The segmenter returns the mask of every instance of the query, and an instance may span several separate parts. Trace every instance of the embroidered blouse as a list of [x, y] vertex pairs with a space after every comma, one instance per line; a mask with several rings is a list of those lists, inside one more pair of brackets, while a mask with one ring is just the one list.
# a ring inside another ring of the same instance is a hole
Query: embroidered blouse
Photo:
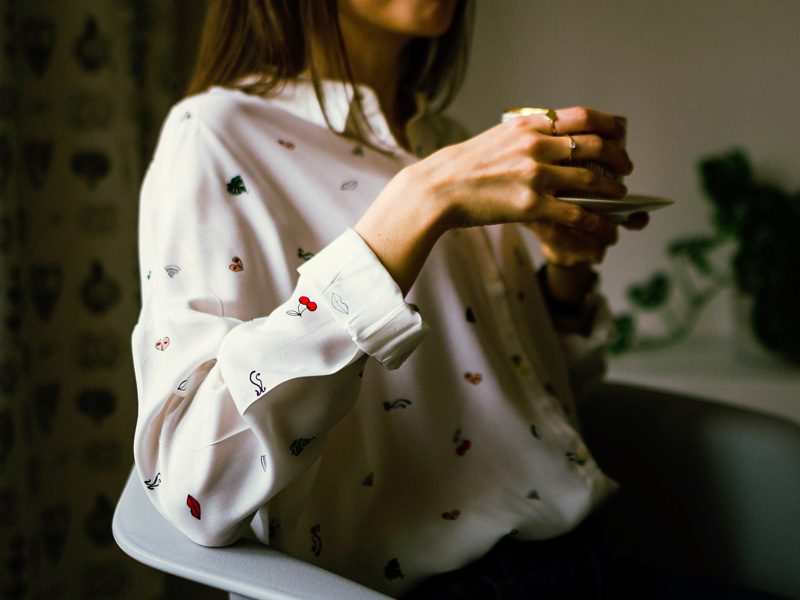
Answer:
[[[141, 188], [139, 232], [142, 308], [131, 337], [139, 404], [134, 446], [136, 468], [153, 504], [167, 520], [197, 544], [222, 547], [247, 536], [390, 595], [400, 595], [433, 574], [458, 568], [480, 557], [504, 535], [543, 540], [574, 528], [616, 485], [598, 467], [581, 438], [575, 412], [575, 392], [600, 377], [610, 320], [604, 302], [589, 336], [556, 334], [547, 315], [521, 225], [451, 230], [440, 239], [406, 297], [352, 226], [396, 172], [438, 148], [464, 139], [461, 127], [428, 109], [422, 99], [406, 130], [414, 155], [396, 144], [372, 90], [357, 87], [379, 152], [330, 131], [309, 81], [298, 79], [270, 99], [219, 86], [179, 101], [168, 114]], [[336, 81], [323, 82], [331, 127], [339, 132], [352, 127], [352, 91]]]

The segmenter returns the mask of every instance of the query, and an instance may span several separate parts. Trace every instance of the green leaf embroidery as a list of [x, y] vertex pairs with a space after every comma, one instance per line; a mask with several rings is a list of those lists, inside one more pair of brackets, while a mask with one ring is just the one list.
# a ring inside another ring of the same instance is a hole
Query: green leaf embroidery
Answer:
[[237, 175], [230, 180], [227, 184], [227, 189], [228, 193], [232, 194], [237, 196], [243, 193], [249, 193], [241, 176]]

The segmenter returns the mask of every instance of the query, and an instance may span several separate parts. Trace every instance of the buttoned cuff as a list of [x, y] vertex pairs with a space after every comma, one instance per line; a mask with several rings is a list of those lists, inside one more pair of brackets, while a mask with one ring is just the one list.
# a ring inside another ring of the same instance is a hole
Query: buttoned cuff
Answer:
[[319, 303], [330, 311], [334, 318], [348, 333], [354, 342], [362, 351], [376, 359], [387, 369], [396, 369], [408, 358], [427, 332], [428, 328], [422, 320], [421, 315], [404, 300], [401, 290], [374, 253], [359, 235], [352, 228], [347, 230], [308, 261], [296, 269], [304, 279], [305, 285], [311, 287], [320, 299]]

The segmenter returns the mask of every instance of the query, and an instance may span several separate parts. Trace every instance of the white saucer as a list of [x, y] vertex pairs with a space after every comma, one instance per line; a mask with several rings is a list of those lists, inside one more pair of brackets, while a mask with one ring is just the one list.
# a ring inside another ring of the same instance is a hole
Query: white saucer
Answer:
[[629, 215], [636, 212], [648, 212], [671, 205], [675, 201], [655, 196], [636, 194], [630, 194], [619, 200], [595, 198], [558, 197], [563, 201], [578, 205], [594, 212], [602, 213], [614, 217], [618, 220], [622, 220]]

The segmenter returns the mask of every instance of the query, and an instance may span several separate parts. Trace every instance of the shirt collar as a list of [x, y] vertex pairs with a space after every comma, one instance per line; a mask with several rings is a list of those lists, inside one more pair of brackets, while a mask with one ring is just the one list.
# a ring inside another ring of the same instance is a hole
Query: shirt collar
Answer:
[[[353, 96], [358, 93], [366, 121], [371, 131], [365, 132], [370, 143], [392, 152], [404, 151], [394, 137], [382, 111], [376, 94], [370, 87], [362, 84], [356, 84], [355, 89], [344, 82], [330, 79], [322, 79], [321, 83], [330, 127], [338, 133], [356, 133], [354, 115], [356, 104]], [[328, 127], [322, 108], [319, 104], [310, 75], [302, 74], [287, 81], [270, 100], [272, 104], [298, 117], [324, 127]], [[418, 135], [421, 123], [429, 113], [429, 105], [423, 93], [416, 93], [415, 98], [415, 112], [406, 124], [406, 134], [412, 147], [415, 147], [414, 140]], [[256, 82], [258, 75], [249, 75], [238, 80], [237, 84], [246, 84]]]

